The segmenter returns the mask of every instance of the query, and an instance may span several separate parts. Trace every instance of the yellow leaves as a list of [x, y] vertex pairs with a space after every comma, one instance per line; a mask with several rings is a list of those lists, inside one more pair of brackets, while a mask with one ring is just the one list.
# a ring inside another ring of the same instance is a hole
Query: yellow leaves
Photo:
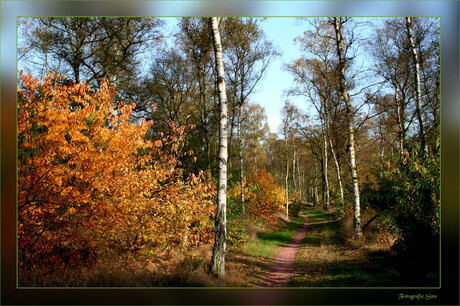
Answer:
[[[162, 135], [160, 140], [146, 141], [144, 135], [152, 123], [143, 121], [138, 125], [127, 120], [136, 104], [125, 106], [121, 103], [116, 112], [111, 103], [116, 93], [104, 83], [98, 91], [88, 94], [89, 87], [84, 84], [61, 86], [59, 76], [49, 76], [41, 81], [21, 74], [23, 90], [19, 91], [18, 130], [21, 140], [18, 144], [18, 181], [20, 188], [18, 195], [19, 216], [22, 237], [33, 235], [43, 229], [45, 223], [38, 224], [34, 220], [52, 212], [54, 219], [64, 223], [52, 229], [49, 233], [50, 240], [57, 245], [66, 240], [65, 233], [81, 231], [80, 242], [94, 236], [93, 246], [101, 247], [118, 239], [128, 238], [135, 233], [149, 238], [151, 242], [176, 243], [185, 229], [194, 231], [196, 237], [190, 240], [189, 244], [198, 244], [207, 239], [213, 229], [211, 216], [216, 208], [211, 201], [215, 195], [215, 186], [202, 172], [190, 180], [183, 180], [181, 164], [176, 157], [183, 146], [185, 129], [171, 122], [172, 135]], [[31, 210], [26, 197], [31, 194], [42, 201], [47, 209]], [[42, 134], [32, 135], [33, 129], [46, 125], [46, 135]], [[65, 220], [77, 220], [75, 227], [65, 229]], [[29, 91], [39, 93], [48, 98], [39, 100], [39, 95], [28, 95]], [[136, 156], [139, 148], [143, 148], [143, 156]], [[71, 108], [75, 103], [79, 103], [79, 107]], [[202, 229], [194, 228], [199, 223]]]

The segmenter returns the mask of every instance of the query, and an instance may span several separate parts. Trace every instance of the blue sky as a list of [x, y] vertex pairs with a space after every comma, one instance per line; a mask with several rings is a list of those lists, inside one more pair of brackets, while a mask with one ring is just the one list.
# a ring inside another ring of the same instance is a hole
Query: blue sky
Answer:
[[[259, 104], [265, 108], [269, 126], [271, 132], [275, 133], [279, 132], [279, 127], [281, 120], [281, 110], [284, 104], [287, 99], [295, 104], [303, 110], [306, 106], [306, 102], [300, 98], [294, 97], [287, 97], [285, 93], [293, 84], [293, 79], [291, 75], [283, 69], [283, 65], [299, 58], [301, 55], [298, 44], [294, 44], [294, 38], [302, 34], [306, 29], [307, 25], [307, 21], [300, 21], [294, 17], [271, 17], [260, 23], [268, 40], [272, 41], [275, 47], [281, 54], [268, 68], [264, 76], [257, 85], [254, 92], [249, 97], [249, 101]], [[163, 30], [165, 36], [173, 36], [178, 30], [176, 26], [177, 22], [177, 18], [173, 17], [171, 18], [164, 18], [167, 22]], [[150, 64], [150, 59], [146, 61], [146, 70]], [[19, 69], [26, 68], [19, 65]], [[19, 42], [21, 42], [21, 36], [19, 36]], [[146, 54], [147, 58], [150, 55]]]
[[250, 100], [263, 106], [266, 112], [271, 132], [275, 133], [279, 132], [279, 125], [281, 122], [281, 110], [284, 104], [285, 100], [289, 100], [301, 108], [305, 108], [306, 102], [300, 98], [292, 97], [288, 97], [283, 93], [293, 85], [293, 76], [283, 69], [283, 65], [299, 58], [301, 54], [298, 44], [294, 44], [294, 38], [302, 34], [306, 29], [306, 21], [299, 22], [296, 18], [290, 17], [272, 17], [266, 19], [261, 25], [267, 36], [282, 53], [282, 56], [272, 63], [267, 72], [265, 78], [261, 80], [256, 89], [256, 91], [250, 98]]
[[[301, 35], [308, 27], [307, 21], [303, 20], [299, 20], [295, 17], [270, 17], [260, 24], [269, 40], [272, 41], [275, 47], [281, 52], [281, 56], [271, 63], [265, 74], [264, 78], [260, 80], [251, 96], [248, 97], [250, 101], [259, 104], [265, 108], [269, 126], [272, 133], [278, 133], [281, 120], [281, 110], [286, 100], [288, 100], [303, 110], [311, 109], [305, 99], [300, 97], [289, 97], [284, 93], [294, 85], [292, 76], [282, 66], [291, 62], [301, 56], [299, 45], [294, 42], [294, 38]], [[166, 36], [172, 35], [177, 32], [177, 18], [163, 18], [168, 21], [163, 31]]]
[[[270, 17], [260, 24], [265, 33], [268, 40], [272, 41], [274, 45], [282, 54], [281, 56], [271, 63], [265, 74], [264, 78], [260, 80], [255, 89], [248, 99], [252, 102], [259, 104], [265, 108], [267, 119], [271, 132], [275, 133], [279, 132], [279, 125], [281, 122], [281, 110], [287, 98], [301, 108], [305, 108], [306, 102], [300, 98], [292, 97], [288, 97], [283, 93], [293, 85], [293, 78], [288, 72], [283, 69], [283, 65], [292, 61], [300, 57], [301, 53], [298, 45], [294, 43], [294, 38], [302, 34], [306, 29], [307, 24], [305, 20], [300, 22], [294, 17]], [[176, 18], [164, 18], [168, 21], [165, 27], [165, 35], [169, 35], [176, 32], [175, 25], [177, 22]]]

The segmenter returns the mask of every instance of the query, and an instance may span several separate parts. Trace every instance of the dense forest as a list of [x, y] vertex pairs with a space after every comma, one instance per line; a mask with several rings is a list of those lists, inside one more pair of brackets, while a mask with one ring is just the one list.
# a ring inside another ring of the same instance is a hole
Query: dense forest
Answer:
[[[271, 257], [300, 231], [304, 224], [309, 226], [295, 260], [300, 269], [290, 278], [287, 286], [383, 286], [404, 285], [433, 286], [439, 283], [440, 205], [440, 24], [439, 18], [300, 18], [297, 25], [305, 31], [291, 42], [303, 55], [282, 64], [294, 80], [279, 103], [281, 122], [277, 133], [271, 132], [263, 101], [253, 99], [274, 62], [282, 60], [282, 51], [263, 30], [268, 18], [196, 18], [46, 17], [40, 18], [19, 18], [17, 113], [18, 171], [18, 284], [25, 287], [42, 286], [124, 286], [148, 287], [165, 286], [220, 286], [245, 287], [258, 286], [272, 265]], [[359, 273], [375, 275], [372, 280], [360, 276], [331, 280], [332, 273], [369, 266]], [[165, 28], [173, 23], [175, 32], [169, 36]], [[304, 105], [295, 104], [290, 99], [301, 99]], [[344, 266], [353, 260], [357, 265]]]

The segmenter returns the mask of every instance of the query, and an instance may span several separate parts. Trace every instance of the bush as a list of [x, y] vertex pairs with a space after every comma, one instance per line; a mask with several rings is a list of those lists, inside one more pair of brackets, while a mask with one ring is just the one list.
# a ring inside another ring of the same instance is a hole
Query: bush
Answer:
[[[266, 220], [273, 217], [278, 212], [283, 211], [285, 202], [285, 193], [284, 189], [276, 185], [272, 176], [266, 169], [258, 169], [252, 168], [249, 174], [245, 179], [245, 210], [246, 214], [254, 219], [261, 219]], [[228, 192], [230, 207], [232, 211], [239, 212], [241, 211], [241, 193], [240, 184], [236, 183]]]
[[385, 164], [385, 168], [381, 175], [376, 175], [377, 184], [367, 186], [363, 191], [363, 201], [380, 213], [387, 230], [398, 237], [398, 248], [402, 251], [417, 250], [421, 245], [425, 246], [430, 241], [435, 244], [439, 241], [440, 219], [440, 171], [439, 156], [435, 154], [419, 154], [415, 149], [388, 158]]
[[104, 82], [98, 90], [93, 91], [84, 83], [69, 85], [62, 76], [49, 74], [43, 81], [21, 74], [18, 92], [18, 236], [20, 272], [47, 267], [52, 270], [72, 265], [92, 264], [96, 258], [113, 251], [126, 252], [163, 245], [198, 245], [212, 240], [212, 218], [215, 208], [212, 202], [216, 189], [203, 172], [185, 179], [179, 159], [184, 143], [185, 129], [170, 122], [171, 134], [158, 139], [147, 140], [146, 134], [151, 124], [147, 122], [133, 123], [128, 120], [134, 105], [119, 103], [115, 112], [113, 101], [116, 92]]

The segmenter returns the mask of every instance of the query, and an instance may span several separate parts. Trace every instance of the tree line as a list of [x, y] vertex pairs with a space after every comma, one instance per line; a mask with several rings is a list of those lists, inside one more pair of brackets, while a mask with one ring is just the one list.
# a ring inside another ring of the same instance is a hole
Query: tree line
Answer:
[[[382, 233], [396, 237], [401, 248], [414, 250], [420, 241], [429, 237], [435, 246], [439, 232], [439, 111], [440, 107], [439, 20], [435, 18], [384, 18], [376, 21], [347, 18], [308, 18], [303, 20], [306, 30], [296, 41], [303, 56], [283, 66], [295, 79], [286, 96], [301, 96], [313, 111], [307, 112], [287, 101], [282, 106], [281, 137], [269, 131], [264, 108], [250, 99], [271, 65], [281, 54], [263, 31], [263, 18], [177, 18], [177, 32], [169, 36], [164, 33], [165, 20], [161, 18], [68, 17], [63, 18], [23, 18], [19, 20], [20, 42], [18, 51], [19, 65], [44, 81], [21, 75], [18, 100], [19, 216], [19, 247], [23, 265], [35, 265], [45, 258], [95, 258], [97, 252], [80, 232], [89, 224], [94, 237], [111, 220], [120, 226], [116, 235], [105, 234], [106, 249], [123, 246], [123, 250], [139, 250], [166, 244], [189, 245], [214, 242], [211, 272], [221, 277], [225, 275], [226, 240], [235, 241], [241, 238], [241, 220], [266, 220], [281, 210], [289, 218], [303, 201], [339, 210], [353, 217], [353, 232], [357, 239], [372, 221], [380, 222]], [[363, 225], [362, 210], [369, 218]]]

